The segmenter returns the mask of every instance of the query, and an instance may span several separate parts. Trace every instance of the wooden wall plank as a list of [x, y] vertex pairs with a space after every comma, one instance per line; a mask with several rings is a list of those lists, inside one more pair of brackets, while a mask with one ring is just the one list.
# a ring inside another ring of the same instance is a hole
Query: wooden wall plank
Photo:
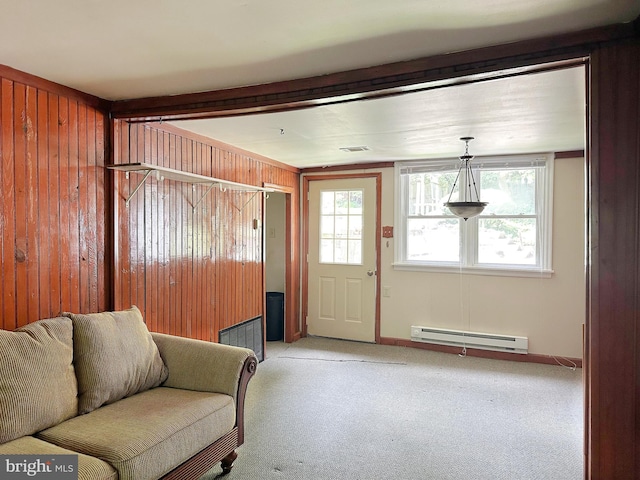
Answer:
[[[130, 195], [129, 182], [125, 180], [125, 174], [121, 172], [113, 172], [115, 222], [117, 222], [114, 252], [124, 252], [120, 254], [114, 253], [115, 266], [117, 270], [114, 276], [114, 303], [113, 308], [119, 310], [128, 308], [132, 305], [131, 292], [131, 261], [129, 236], [119, 234], [128, 230], [129, 215], [122, 211], [126, 210], [125, 201]], [[128, 126], [125, 122], [118, 120], [114, 128], [114, 137], [116, 141], [114, 148], [118, 149], [116, 163], [123, 163], [123, 158], [130, 158], [130, 136], [128, 132]]]
[[112, 222], [113, 215], [109, 207], [112, 196], [112, 183], [108, 181], [109, 172], [105, 169], [107, 158], [107, 139], [109, 134], [106, 117], [93, 110], [95, 125], [93, 133], [95, 153], [95, 171], [96, 185], [95, 194], [96, 210], [95, 219], [104, 218], [106, 221], [95, 221], [96, 229], [96, 263], [95, 267], [97, 291], [95, 295], [96, 311], [105, 311], [113, 305], [113, 297], [111, 277], [112, 247]]
[[39, 90], [37, 94], [36, 105], [36, 118], [32, 119], [36, 122], [37, 127], [35, 131], [36, 151], [36, 157], [33, 162], [35, 167], [37, 187], [30, 193], [30, 203], [37, 219], [34, 225], [34, 233], [38, 247], [38, 275], [37, 273], [39, 305], [37, 316], [42, 319], [50, 310], [49, 286], [50, 278], [50, 237], [48, 229], [49, 193], [49, 162], [48, 139], [49, 135], [48, 100], [48, 92]]
[[16, 297], [17, 306], [16, 317], [13, 322], [16, 327], [26, 324], [28, 320], [28, 305], [24, 293], [28, 291], [26, 266], [27, 256], [27, 201], [26, 192], [28, 188], [27, 183], [27, 165], [26, 134], [27, 130], [26, 119], [26, 89], [24, 85], [16, 84], [14, 90], [15, 99], [14, 114], [14, 123], [16, 127], [14, 134], [15, 168], [14, 174], [15, 218], [15, 289], [16, 295], [21, 292], [20, 298]]
[[[132, 295], [136, 306], [140, 309], [146, 320], [146, 300], [144, 286], [144, 280], [146, 275], [145, 254], [145, 203], [148, 188], [145, 183], [133, 197], [129, 205], [129, 214], [135, 223], [134, 231], [136, 235], [131, 237], [132, 252], [134, 256], [132, 260], [135, 266], [136, 280], [132, 282], [132, 287], [134, 291]], [[145, 162], [145, 129], [137, 129], [137, 134], [135, 146], [137, 162]], [[137, 175], [131, 175], [130, 178], [132, 192], [141, 180]]]
[[[180, 294], [182, 308], [179, 322], [180, 324], [179, 335], [188, 337], [190, 333], [189, 328], [191, 313], [190, 309], [191, 305], [191, 280], [190, 269], [191, 261], [190, 240], [191, 238], [188, 225], [192, 216], [191, 207], [191, 189], [189, 185], [180, 185], [176, 187], [180, 189], [182, 193], [181, 224], [181, 273], [182, 281]], [[191, 141], [185, 138], [181, 138], [181, 164], [178, 166], [190, 166], [189, 150]]]
[[48, 156], [48, 163], [47, 167], [49, 179], [49, 198], [51, 199], [47, 213], [47, 224], [48, 230], [46, 234], [49, 242], [50, 268], [50, 274], [45, 287], [48, 291], [50, 306], [49, 311], [42, 312], [46, 315], [50, 312], [62, 312], [61, 291], [62, 278], [60, 260], [61, 251], [60, 246], [61, 242], [60, 201], [60, 124], [59, 117], [58, 96], [50, 93], [48, 97], [48, 124], [49, 132], [47, 140]]
[[26, 268], [27, 298], [27, 314], [25, 318], [18, 320], [18, 324], [29, 322], [40, 317], [39, 300], [40, 292], [38, 279], [40, 266], [38, 261], [40, 246], [38, 240], [37, 180], [37, 89], [27, 85], [26, 92], [26, 101], [23, 126], [26, 137], [26, 165], [25, 191], [23, 197], [25, 203], [26, 215], [25, 236], [26, 260], [24, 264]]
[[83, 311], [80, 298], [80, 289], [81, 281], [80, 264], [81, 260], [80, 249], [80, 175], [81, 163], [79, 153], [79, 125], [78, 102], [74, 101], [69, 101], [69, 155], [68, 159], [69, 183], [67, 187], [69, 191], [68, 217], [69, 221], [68, 229], [69, 241], [69, 261], [78, 267], [70, 270], [70, 298], [67, 310], [74, 312], [78, 312]]
[[72, 279], [72, 275], [65, 267], [71, 264], [71, 239], [69, 233], [70, 218], [69, 213], [71, 203], [69, 186], [71, 181], [70, 171], [69, 150], [69, 100], [60, 96], [58, 113], [59, 121], [59, 183], [60, 187], [59, 200], [59, 223], [60, 233], [59, 237], [60, 243], [60, 274], [61, 278], [60, 305], [61, 310], [67, 309], [71, 310], [71, 292], [73, 283]]
[[[157, 309], [158, 301], [158, 234], [159, 230], [157, 217], [159, 178], [150, 178], [145, 184], [144, 196], [145, 208], [145, 244], [144, 248], [145, 256], [146, 285], [145, 292], [145, 320], [151, 330], [158, 331], [158, 317], [159, 313]], [[158, 133], [156, 129], [145, 129], [145, 163], [153, 159], [154, 163], [158, 164]]]
[[[170, 305], [169, 301], [170, 295], [170, 277], [169, 260], [170, 238], [171, 234], [170, 221], [171, 216], [169, 214], [171, 206], [169, 194], [170, 192], [168, 182], [164, 181], [161, 185], [161, 198], [159, 205], [158, 220], [163, 224], [160, 233], [159, 250], [161, 270], [161, 285], [158, 295], [161, 302], [159, 309], [161, 313], [161, 331], [166, 333], [170, 332], [169, 322], [171, 318], [169, 314]], [[170, 147], [169, 140], [170, 134], [166, 132], [161, 132], [159, 139], [159, 150], [162, 160], [161, 165], [170, 168]]]
[[[168, 328], [167, 333], [175, 335], [179, 330], [179, 314], [181, 306], [179, 292], [181, 281], [179, 265], [180, 257], [179, 253], [180, 249], [181, 216], [179, 212], [182, 202], [178, 201], [180, 197], [177, 186], [168, 186], [170, 204], [167, 213], [169, 220], [169, 254], [168, 258], [169, 266], [169, 295], [168, 293], [169, 309]], [[176, 169], [176, 165], [179, 161], [180, 148], [178, 144], [178, 140], [174, 134], [169, 134], [169, 168]]]
[[89, 244], [93, 237], [89, 222], [90, 209], [89, 204], [89, 183], [88, 172], [89, 168], [88, 149], [87, 141], [89, 133], [87, 130], [88, 116], [87, 106], [78, 103], [78, 221], [79, 257], [80, 273], [79, 310], [85, 312], [90, 311], [91, 302], [90, 299], [90, 291], [83, 286], [91, 284], [89, 257]]
[[99, 209], [97, 201], [98, 180], [96, 146], [96, 118], [95, 111], [85, 107], [86, 115], [86, 172], [85, 177], [86, 187], [86, 210], [83, 217], [86, 231], [84, 237], [86, 241], [86, 256], [83, 261], [87, 264], [86, 268], [88, 284], [87, 300], [88, 304], [85, 311], [94, 312], [99, 311], [98, 292], [98, 269], [99, 265], [98, 256], [98, 223], [92, 220], [97, 218]]
[[1, 105], [0, 114], [0, 121], [2, 125], [0, 132], [2, 136], [0, 144], [2, 162], [0, 166], [2, 178], [0, 201], [2, 206], [2, 248], [1, 252], [2, 256], [2, 328], [12, 330], [17, 327], [16, 298], [16, 249], [15, 220], [16, 216], [15, 201], [15, 174], [14, 97], [14, 83], [2, 78], [0, 84]]

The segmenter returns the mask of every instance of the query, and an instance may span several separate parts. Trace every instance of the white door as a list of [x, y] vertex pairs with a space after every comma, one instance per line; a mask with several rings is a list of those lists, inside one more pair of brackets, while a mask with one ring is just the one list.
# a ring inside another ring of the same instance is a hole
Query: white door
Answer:
[[376, 288], [377, 275], [376, 268], [376, 177], [329, 180], [309, 180], [309, 241], [308, 264], [308, 308], [307, 333], [313, 335], [369, 342], [375, 342]]

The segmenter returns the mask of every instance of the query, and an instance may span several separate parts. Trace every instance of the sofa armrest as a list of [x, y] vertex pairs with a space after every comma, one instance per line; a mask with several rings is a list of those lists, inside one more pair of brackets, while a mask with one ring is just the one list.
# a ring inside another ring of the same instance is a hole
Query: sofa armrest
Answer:
[[[244, 391], [249, 380], [255, 371], [257, 364], [257, 359], [252, 350], [248, 349], [153, 332], [151, 334], [169, 371], [168, 377], [163, 386], [183, 389], [227, 394], [233, 397], [235, 401], [244, 399]], [[240, 389], [241, 395], [237, 397]]]

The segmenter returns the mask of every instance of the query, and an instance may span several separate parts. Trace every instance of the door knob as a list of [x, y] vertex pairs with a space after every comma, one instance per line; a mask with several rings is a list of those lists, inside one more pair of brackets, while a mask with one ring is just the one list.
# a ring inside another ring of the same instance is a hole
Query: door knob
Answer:
[[368, 276], [373, 276], [374, 274], [375, 273], [371, 270], [368, 270], [367, 273]]

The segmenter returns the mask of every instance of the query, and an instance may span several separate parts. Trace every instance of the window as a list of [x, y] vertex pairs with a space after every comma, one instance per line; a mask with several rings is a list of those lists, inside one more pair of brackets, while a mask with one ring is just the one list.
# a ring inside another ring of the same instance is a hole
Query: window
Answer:
[[449, 199], [459, 200], [459, 185], [466, 185], [467, 178], [459, 178], [455, 191], [451, 194], [460, 163], [458, 159], [414, 162], [400, 162], [396, 164], [396, 222], [398, 232], [395, 268], [443, 270], [462, 270], [478, 273], [526, 274], [531, 273], [549, 275], [551, 271], [551, 215], [553, 164], [553, 155], [477, 158], [472, 161], [473, 173], [481, 200], [489, 203], [481, 215], [465, 221], [451, 214], [443, 204]]
[[320, 252], [319, 259], [320, 263], [351, 264], [362, 264], [363, 190], [345, 190], [329, 191], [325, 190], [320, 192]]

